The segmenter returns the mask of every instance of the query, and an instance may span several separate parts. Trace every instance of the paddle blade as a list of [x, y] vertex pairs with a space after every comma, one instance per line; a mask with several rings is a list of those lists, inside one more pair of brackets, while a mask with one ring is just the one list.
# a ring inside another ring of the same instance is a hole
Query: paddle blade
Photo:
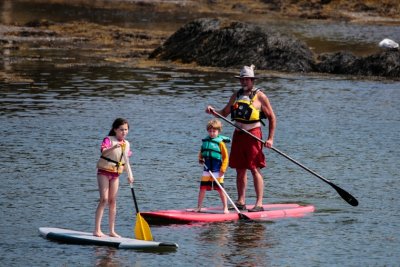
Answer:
[[252, 219], [246, 215], [242, 213], [238, 213], [239, 217], [239, 219], [248, 221], [252, 221]]
[[134, 232], [135, 230], [135, 238], [140, 240], [151, 241], [153, 240], [152, 234], [150, 228], [148, 224], [140, 214], [141, 213], [137, 213], [136, 218], [136, 222]]
[[336, 185], [332, 183], [329, 183], [338, 193], [346, 202], [353, 206], [358, 206], [358, 200], [349, 193], [343, 189]]

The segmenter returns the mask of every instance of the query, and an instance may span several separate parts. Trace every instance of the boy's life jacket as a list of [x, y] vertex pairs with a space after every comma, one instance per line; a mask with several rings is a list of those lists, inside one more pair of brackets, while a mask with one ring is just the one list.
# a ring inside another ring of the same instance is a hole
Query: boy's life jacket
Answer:
[[[129, 147], [129, 142], [125, 140], [125, 145], [119, 147], [112, 150], [105, 156], [101, 155], [100, 158], [97, 163], [97, 168], [103, 170], [110, 172], [115, 173], [121, 174], [124, 170], [125, 161], [124, 157], [124, 153], [127, 153], [126, 148]], [[118, 139], [114, 136], [108, 136], [111, 142], [111, 146], [113, 146], [119, 143]]]
[[260, 89], [253, 90], [249, 97], [243, 95], [243, 89], [240, 89], [236, 95], [236, 100], [231, 107], [231, 119], [243, 123], [248, 124], [257, 122], [261, 122], [264, 126], [266, 124], [261, 120], [266, 118], [265, 114], [260, 110], [256, 109], [252, 104], [257, 97], [257, 93]]
[[220, 171], [220, 170], [222, 163], [222, 155], [220, 147], [220, 142], [228, 143], [230, 142], [230, 138], [222, 135], [219, 135], [215, 138], [210, 138], [208, 135], [206, 138], [202, 139], [201, 154], [201, 155], [205, 162], [205, 165], [210, 169], [203, 169], [206, 171], [211, 170], [209, 171], [215, 172]]

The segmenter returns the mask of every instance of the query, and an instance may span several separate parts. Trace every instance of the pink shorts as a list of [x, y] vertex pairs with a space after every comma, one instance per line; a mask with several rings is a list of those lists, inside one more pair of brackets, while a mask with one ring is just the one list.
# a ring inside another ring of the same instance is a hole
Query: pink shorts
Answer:
[[116, 179], [120, 176], [119, 175], [118, 173], [114, 173], [99, 169], [98, 170], [97, 175], [101, 175], [107, 177], [109, 180]]
[[[263, 144], [248, 134], [239, 130], [235, 130], [233, 136], [232, 144], [230, 154], [229, 163], [229, 167], [237, 169], [248, 169], [250, 170], [258, 168], [262, 168], [266, 167], [266, 163], [265, 156], [263, 152]], [[262, 140], [262, 132], [260, 127], [259, 126], [248, 131]]]

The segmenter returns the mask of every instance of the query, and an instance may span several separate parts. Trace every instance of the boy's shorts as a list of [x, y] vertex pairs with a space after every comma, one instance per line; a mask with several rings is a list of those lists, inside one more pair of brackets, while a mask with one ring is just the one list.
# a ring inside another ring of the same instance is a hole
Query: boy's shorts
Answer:
[[[208, 191], [215, 190], [219, 191], [221, 190], [217, 184], [207, 171], [204, 171], [203, 174], [202, 178], [201, 176], [200, 189], [202, 189]], [[218, 181], [223, 188], [224, 179], [224, 176], [220, 177], [219, 176], [219, 172], [213, 172], [214, 177], [217, 178]]]

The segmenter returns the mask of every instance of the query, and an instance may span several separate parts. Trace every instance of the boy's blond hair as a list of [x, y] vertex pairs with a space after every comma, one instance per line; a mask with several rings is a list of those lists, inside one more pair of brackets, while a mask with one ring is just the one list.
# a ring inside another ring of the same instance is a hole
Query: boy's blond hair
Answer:
[[217, 119], [211, 119], [207, 124], [207, 130], [212, 129], [210, 128], [218, 130], [220, 133], [222, 130], [222, 125], [221, 121], [220, 121]]

